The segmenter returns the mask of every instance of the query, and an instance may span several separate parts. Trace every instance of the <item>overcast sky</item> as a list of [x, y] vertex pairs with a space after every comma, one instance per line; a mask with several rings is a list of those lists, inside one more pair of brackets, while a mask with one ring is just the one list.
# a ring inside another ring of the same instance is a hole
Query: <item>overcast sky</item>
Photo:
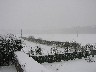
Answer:
[[36, 32], [41, 31], [48, 30], [46, 31], [50, 30], [61, 29], [70, 27], [79, 26], [87, 26], [96, 25], [96, 0], [0, 0], [0, 27], [1, 31], [2, 29], [9, 30], [7, 29], [14, 30], [18, 30], [22, 28], [24, 30], [25, 28], [25, 30], [29, 29]]

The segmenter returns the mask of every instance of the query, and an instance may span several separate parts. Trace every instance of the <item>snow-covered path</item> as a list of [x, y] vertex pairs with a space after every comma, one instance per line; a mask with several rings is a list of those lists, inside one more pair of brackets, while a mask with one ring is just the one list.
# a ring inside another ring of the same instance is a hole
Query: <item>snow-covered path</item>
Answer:
[[[51, 71], [47, 69], [42, 65], [40, 64], [31, 57], [30, 57], [26, 54], [24, 52], [18, 51], [16, 53], [15, 51], [16, 58], [18, 61], [20, 65], [20, 69], [21, 67], [24, 71], [25, 72], [51, 72]], [[17, 65], [18, 67], [18, 64]]]
[[0, 72], [17, 72], [15, 66], [13, 65], [11, 66], [4, 66], [0, 67]]
[[53, 63], [45, 63], [41, 65], [43, 65], [48, 69], [52, 71], [53, 72], [96, 72], [96, 59], [95, 57], [95, 62], [90, 62], [90, 63], [84, 60], [85, 59], [71, 61], [65, 61]]

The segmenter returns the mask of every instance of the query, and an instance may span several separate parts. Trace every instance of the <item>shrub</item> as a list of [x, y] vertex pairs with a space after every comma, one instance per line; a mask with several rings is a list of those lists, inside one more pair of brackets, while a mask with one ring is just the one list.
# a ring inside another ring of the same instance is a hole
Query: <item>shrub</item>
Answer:
[[8, 64], [14, 60], [14, 52], [16, 51], [20, 51], [22, 47], [21, 42], [21, 40], [16, 38], [17, 37], [12, 34], [8, 34], [5, 36], [0, 36], [0, 65], [10, 65]]

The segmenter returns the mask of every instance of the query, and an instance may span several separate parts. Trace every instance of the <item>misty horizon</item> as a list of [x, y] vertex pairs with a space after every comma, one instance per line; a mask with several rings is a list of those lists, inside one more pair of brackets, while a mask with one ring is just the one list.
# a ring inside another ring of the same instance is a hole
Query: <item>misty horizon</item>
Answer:
[[[22, 29], [24, 35], [25, 34], [78, 34], [76, 33], [81, 34], [96, 34], [96, 25], [92, 26], [85, 26], [81, 27], [81, 26], [66, 28], [58, 29], [52, 29], [48, 30], [46, 29], [44, 30], [43, 28], [43, 31], [39, 31], [38, 29], [38, 31], [30, 29]], [[7, 34], [5, 33], [9, 34], [7, 33], [20, 34], [21, 33], [21, 29], [17, 29], [19, 30], [13, 29], [14, 30], [10, 29], [1, 29], [0, 32], [0, 34]]]
[[[28, 0], [30, 1], [22, 0], [15, 0], [17, 1], [10, 0], [6, 1], [2, 0], [0, 0], [0, 33], [20, 33], [21, 28], [22, 29], [24, 33], [77, 33], [74, 31], [76, 31], [75, 27], [81, 27], [94, 26], [92, 27], [96, 26], [96, 0], [59, 0], [40, 0]], [[84, 32], [79, 29], [78, 31], [81, 33], [96, 33], [96, 29], [94, 28], [89, 29], [85, 28], [86, 29], [85, 32]]]

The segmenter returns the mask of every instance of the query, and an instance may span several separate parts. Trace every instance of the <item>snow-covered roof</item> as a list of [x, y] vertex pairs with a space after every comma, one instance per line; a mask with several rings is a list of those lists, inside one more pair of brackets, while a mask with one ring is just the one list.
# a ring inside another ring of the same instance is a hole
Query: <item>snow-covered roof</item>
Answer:
[[22, 69], [26, 71], [24, 72], [52, 72], [48, 70], [43, 66], [37, 62], [31, 57], [30, 57], [26, 54], [24, 52], [18, 51], [16, 52], [15, 53], [16, 57], [19, 63], [20, 64]]

